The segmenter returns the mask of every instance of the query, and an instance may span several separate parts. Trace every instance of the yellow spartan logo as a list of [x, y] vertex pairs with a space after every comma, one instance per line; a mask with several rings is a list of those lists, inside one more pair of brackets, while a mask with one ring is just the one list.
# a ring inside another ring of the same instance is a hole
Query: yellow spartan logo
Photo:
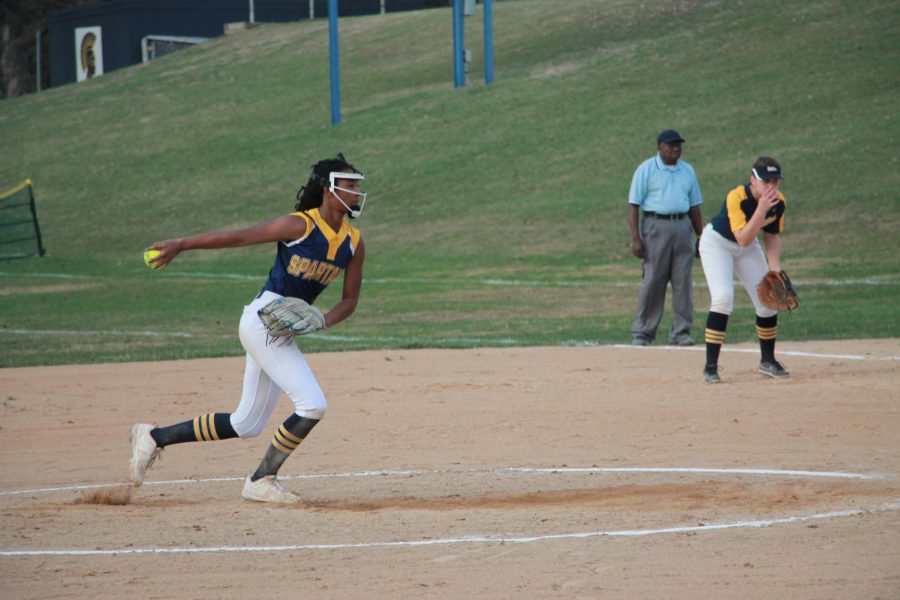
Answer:
[[85, 72], [88, 78], [94, 77], [96, 70], [96, 59], [94, 51], [94, 46], [96, 42], [96, 35], [93, 33], [87, 33], [82, 40], [80, 52], [81, 67]]
[[306, 280], [311, 280], [327, 286], [342, 273], [342, 269], [333, 264], [323, 261], [313, 260], [294, 255], [292, 257], [287, 269], [288, 273]]

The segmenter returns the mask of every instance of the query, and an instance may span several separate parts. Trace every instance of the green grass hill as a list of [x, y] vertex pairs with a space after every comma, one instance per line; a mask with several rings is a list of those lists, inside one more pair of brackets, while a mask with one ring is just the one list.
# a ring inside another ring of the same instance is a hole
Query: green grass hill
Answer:
[[[141, 263], [142, 248], [157, 240], [256, 223], [289, 212], [312, 163], [340, 151], [366, 172], [370, 198], [359, 224], [368, 245], [365, 286], [358, 314], [325, 335], [302, 340], [306, 351], [367, 348], [627, 343], [641, 265], [631, 254], [625, 204], [634, 167], [654, 153], [657, 132], [675, 126], [687, 140], [683, 158], [696, 168], [704, 197], [704, 221], [719, 211], [725, 191], [745, 180], [754, 157], [766, 153], [782, 159], [788, 203], [782, 262], [798, 283], [802, 306], [780, 322], [781, 340], [900, 336], [900, 269], [898, 135], [900, 72], [900, 7], [892, 0], [807, 0], [799, 3], [770, 0], [508, 0], [494, 2], [495, 84], [484, 86], [481, 11], [466, 20], [466, 45], [474, 55], [466, 88], [453, 89], [450, 8], [340, 19], [343, 123], [331, 127], [326, 20], [266, 25], [81, 83], [0, 102], [0, 190], [33, 179], [47, 257], [0, 261], [0, 366], [240, 355], [236, 331], [240, 308], [256, 294], [272, 262], [273, 247], [187, 253], [163, 271], [151, 272]], [[741, 290], [728, 341], [752, 340], [752, 312]], [[696, 335], [700, 338], [708, 298], [699, 261], [695, 270]], [[338, 296], [334, 288], [321, 301], [326, 306]]]

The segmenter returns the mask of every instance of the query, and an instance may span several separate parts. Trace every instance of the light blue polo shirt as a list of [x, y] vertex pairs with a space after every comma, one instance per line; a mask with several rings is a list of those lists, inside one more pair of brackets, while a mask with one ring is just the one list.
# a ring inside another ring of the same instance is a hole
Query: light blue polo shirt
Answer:
[[700, 205], [703, 201], [695, 171], [691, 165], [681, 160], [674, 165], [666, 165], [659, 154], [643, 162], [634, 173], [629, 194], [629, 203], [641, 206], [643, 210], [662, 214], [687, 213], [690, 207]]

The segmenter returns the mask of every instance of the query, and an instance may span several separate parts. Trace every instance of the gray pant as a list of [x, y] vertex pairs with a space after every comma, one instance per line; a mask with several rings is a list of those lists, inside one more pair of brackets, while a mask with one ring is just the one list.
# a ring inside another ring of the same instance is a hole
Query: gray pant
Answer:
[[641, 223], [641, 237], [645, 253], [643, 265], [643, 280], [639, 290], [636, 316], [631, 328], [632, 337], [654, 340], [664, 310], [667, 285], [672, 281], [674, 321], [669, 335], [670, 339], [682, 337], [690, 334], [693, 322], [692, 281], [692, 270], [695, 251], [691, 221], [688, 217], [673, 221], [644, 216]]

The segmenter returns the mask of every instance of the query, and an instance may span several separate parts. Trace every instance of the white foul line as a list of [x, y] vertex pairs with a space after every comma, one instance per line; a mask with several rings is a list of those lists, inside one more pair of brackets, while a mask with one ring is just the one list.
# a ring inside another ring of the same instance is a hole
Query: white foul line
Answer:
[[187, 338], [205, 338], [234, 339], [235, 335], [222, 335], [196, 334], [181, 332], [133, 331], [107, 330], [103, 331], [91, 330], [41, 330], [17, 328], [0, 328], [0, 333], [4, 334], [23, 335], [79, 336], [91, 336], [114, 337], [124, 336], [129, 337], [164, 337]]
[[[811, 358], [857, 360], [876, 360], [893, 361], [900, 360], [900, 356], [891, 355], [881, 356], [873, 356], [846, 354], [831, 354], [795, 351], [783, 350], [779, 349], [777, 354], [781, 355]], [[705, 346], [691, 347], [663, 346], [636, 346], [625, 344], [613, 344], [612, 347], [619, 349], [631, 349], [643, 351], [654, 350], [667, 350], [701, 352], [705, 352]], [[758, 354], [760, 350], [749, 348], [734, 348], [722, 347], [721, 352]]]
[[[637, 287], [642, 284], [638, 278], [625, 281], [576, 280], [555, 280], [496, 278], [476, 278], [454, 277], [426, 278], [366, 277], [363, 283], [391, 285], [401, 284], [424, 285], [432, 284], [457, 285], [473, 285], [527, 287], [558, 287], [562, 288], [583, 287]], [[811, 285], [840, 286], [887, 286], [900, 285], [900, 280], [891, 279], [863, 278], [861, 279], [827, 279], [791, 280], [796, 287]], [[170, 269], [156, 275], [161, 277], [174, 278], [218, 279], [222, 280], [263, 281], [264, 277], [258, 274], [254, 275], [231, 273], [218, 273], [195, 271], [179, 271]], [[98, 276], [63, 273], [42, 272], [38, 273], [28, 272], [17, 273], [0, 270], [0, 276], [44, 278], [85, 279], [102, 279]], [[699, 281], [694, 283], [694, 287], [705, 287], [705, 282]]]
[[313, 544], [270, 546], [239, 546], [155, 548], [137, 548], [102, 550], [0, 550], [0, 556], [18, 557], [29, 556], [100, 556], [142, 554], [248, 553], [255, 552], [285, 552], [309, 550], [373, 549], [382, 548], [433, 546], [460, 544], [480, 544], [485, 543], [498, 544], [529, 543], [552, 540], [581, 539], [600, 537], [637, 537], [660, 534], [705, 532], [741, 528], [760, 528], [769, 526], [848, 517], [874, 512], [894, 511], [900, 509], [900, 502], [893, 502], [873, 509], [854, 509], [772, 519], [703, 524], [694, 526], [684, 526], [650, 529], [600, 531], [513, 537], [482, 535], [420, 540], [369, 542], [338, 544]]
[[[0, 327], [0, 334], [25, 335], [129, 337], [169, 337], [189, 339], [233, 339], [234, 335], [225, 335], [179, 332], [133, 331], [107, 330], [103, 331], [89, 330], [46, 330]], [[439, 347], [443, 345], [459, 345], [499, 347], [512, 346], [530, 347], [529, 341], [512, 338], [483, 338], [448, 337], [424, 340], [433, 347]], [[647, 351], [683, 351], [702, 352], [706, 350], [701, 346], [688, 348], [673, 346], [639, 347], [625, 344], [604, 344], [591, 340], [561, 340], [558, 345], [562, 347], [606, 347]], [[305, 337], [327, 341], [395, 344], [411, 342], [412, 338], [378, 336], [321, 334], [313, 333]], [[874, 356], [843, 354], [831, 354], [783, 350], [779, 350], [779, 355], [827, 359], [894, 361], [900, 360], [900, 355]], [[745, 353], [758, 353], [757, 349], [723, 347], [722, 352]]]
[[[455, 470], [381, 470], [352, 472], [318, 473], [295, 475], [280, 475], [279, 479], [288, 480], [292, 479], [301, 480], [305, 479], [392, 476], [407, 477], [413, 475], [440, 474], [528, 473], [541, 474], [566, 473], [675, 473], [774, 476], [810, 478], [836, 478], [869, 480], [884, 479], [885, 475], [844, 472], [739, 468], [641, 467], [563, 467], [559, 468], [513, 467], [504, 468]], [[129, 484], [122, 482], [85, 484], [16, 490], [0, 491], [0, 497], [5, 496], [70, 491], [79, 491], [91, 489], [118, 487]], [[162, 486], [239, 481], [243, 481], [244, 477], [220, 477], [208, 478], [150, 481], [144, 481], [144, 486]]]
[[609, 467], [539, 468], [520, 467], [506, 469], [510, 471], [530, 473], [581, 473], [585, 472], [628, 473], [677, 473], [753, 475], [803, 477], [808, 478], [840, 478], [869, 480], [874, 479], [884, 479], [883, 475], [864, 474], [858, 473], [794, 470], [778, 470], [764, 469], [728, 468], [653, 468]]

